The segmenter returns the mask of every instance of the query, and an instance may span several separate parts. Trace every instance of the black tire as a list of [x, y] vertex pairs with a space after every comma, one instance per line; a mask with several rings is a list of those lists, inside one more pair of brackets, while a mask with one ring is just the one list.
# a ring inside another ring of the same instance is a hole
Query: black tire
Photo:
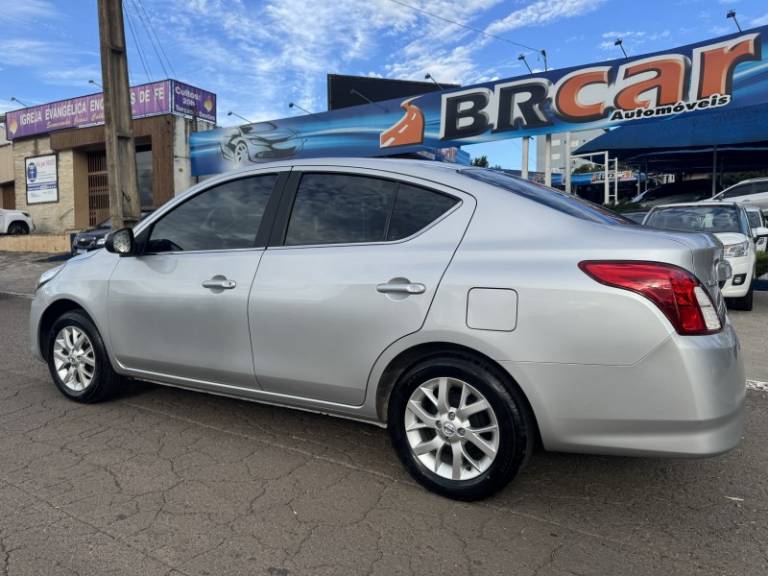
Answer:
[[[533, 450], [536, 437], [536, 425], [526, 400], [516, 384], [495, 366], [471, 356], [458, 354], [443, 354], [423, 360], [405, 372], [393, 390], [388, 407], [388, 427], [392, 443], [399, 458], [412, 477], [428, 489], [436, 493], [452, 499], [471, 501], [487, 498], [507, 485], [527, 463]], [[405, 427], [406, 407], [413, 391], [427, 382], [439, 377], [447, 377], [465, 382], [476, 389], [488, 400], [498, 423], [498, 447], [495, 458], [487, 469], [472, 479], [462, 480], [449, 479], [437, 474], [422, 463], [411, 449]]]
[[746, 311], [750, 311], [753, 309], [754, 291], [754, 286], [755, 285], [751, 284], [749, 290], [745, 296], [737, 298], [731, 298], [726, 300], [728, 307], [734, 310]]
[[[103, 341], [96, 327], [86, 314], [78, 310], [74, 310], [64, 314], [53, 323], [47, 339], [47, 361], [50, 373], [58, 389], [69, 399], [81, 403], [96, 403], [107, 399], [115, 393], [121, 383], [122, 379], [113, 369], [105, 348]], [[66, 385], [60, 376], [55, 365], [54, 356], [54, 347], [57, 336], [65, 327], [73, 327], [85, 333], [92, 347], [95, 364], [91, 381], [83, 390], [76, 391]]]
[[25, 235], [29, 233], [29, 227], [25, 222], [19, 221], [10, 222], [7, 232], [10, 235]]

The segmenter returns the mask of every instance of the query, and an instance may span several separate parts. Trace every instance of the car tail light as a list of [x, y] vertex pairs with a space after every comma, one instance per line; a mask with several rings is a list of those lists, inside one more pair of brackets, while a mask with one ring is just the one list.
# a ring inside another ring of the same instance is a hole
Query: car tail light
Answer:
[[699, 335], [715, 333], [722, 329], [722, 322], [710, 297], [704, 290], [697, 278], [689, 272], [679, 267], [667, 263], [632, 261], [584, 261], [579, 264], [580, 269], [600, 283], [610, 286], [635, 292], [652, 301], [666, 316], [680, 335]]

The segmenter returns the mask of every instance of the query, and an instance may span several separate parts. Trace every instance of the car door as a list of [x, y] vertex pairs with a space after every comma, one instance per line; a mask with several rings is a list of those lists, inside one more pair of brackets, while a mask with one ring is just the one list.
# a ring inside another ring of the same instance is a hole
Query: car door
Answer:
[[287, 173], [273, 172], [240, 177], [215, 184], [165, 212], [137, 237], [138, 245], [143, 246], [141, 256], [121, 258], [109, 281], [109, 329], [111, 350], [119, 363], [135, 375], [166, 380], [257, 387], [254, 377], [247, 315], [248, 295], [266, 243], [268, 229], [278, 198], [272, 191], [280, 188], [287, 178]]
[[455, 190], [426, 185], [414, 179], [396, 180], [379, 171], [308, 168], [293, 173], [284, 194], [270, 244], [264, 255], [252, 289], [250, 311], [255, 372], [264, 392], [358, 406], [363, 402], [368, 375], [377, 357], [393, 342], [421, 328], [441, 278], [454, 253], [469, 222], [475, 203], [471, 196]]

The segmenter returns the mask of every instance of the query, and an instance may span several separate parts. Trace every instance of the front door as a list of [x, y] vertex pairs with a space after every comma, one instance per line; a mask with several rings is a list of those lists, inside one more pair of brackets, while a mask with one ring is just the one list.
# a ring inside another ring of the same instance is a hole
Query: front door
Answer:
[[474, 209], [474, 199], [459, 192], [429, 189], [415, 183], [388, 179], [375, 171], [362, 171], [354, 174], [305, 170], [302, 174], [295, 173], [287, 190], [276, 225], [279, 246], [270, 246], [264, 254], [252, 289], [250, 311], [255, 371], [262, 388], [270, 393], [355, 405], [363, 403], [368, 375], [378, 356], [394, 341], [421, 328], [441, 278], [458, 245]]
[[144, 252], [141, 256], [121, 258], [109, 282], [109, 330], [112, 349], [117, 360], [134, 374], [150, 379], [179, 379], [187, 383], [211, 383], [255, 388], [247, 314], [249, 291], [264, 250], [260, 243], [259, 230], [270, 198], [280, 179], [278, 174], [271, 173], [231, 180], [212, 186], [165, 213], [153, 223], [144, 243]]

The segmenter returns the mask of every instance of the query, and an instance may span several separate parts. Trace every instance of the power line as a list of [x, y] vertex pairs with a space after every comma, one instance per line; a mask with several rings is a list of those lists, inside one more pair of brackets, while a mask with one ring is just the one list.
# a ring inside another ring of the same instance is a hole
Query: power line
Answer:
[[137, 5], [134, 0], [130, 0], [131, 4], [136, 16], [138, 19], [140, 24], [144, 29], [145, 35], [149, 42], [163, 71], [163, 74], [165, 78], [169, 77], [167, 69], [150, 33], [149, 28], [145, 22], [143, 17]]
[[[149, 15], [141, 0], [131, 0], [140, 19], [146, 31], [156, 55], [165, 73], [166, 77], [170, 77], [168, 73], [169, 68], [175, 77], [175, 71], [163, 47], [155, 30], [155, 28]], [[163, 58], [168, 65], [167, 69], [164, 63]]]
[[399, 0], [390, 0], [390, 1], [402, 6], [429, 16], [464, 28], [494, 39], [501, 41], [536, 52], [540, 52], [542, 50], [497, 35], [489, 33], [484, 30], [448, 18], [440, 15], [429, 12], [420, 8]]
[[148, 80], [151, 81], [152, 79], [147, 63], [145, 60], [141, 46], [136, 35], [132, 19], [127, 6], [124, 1], [124, 9], [126, 20], [127, 20], [130, 32], [136, 46], [140, 61], [145, 73]]

